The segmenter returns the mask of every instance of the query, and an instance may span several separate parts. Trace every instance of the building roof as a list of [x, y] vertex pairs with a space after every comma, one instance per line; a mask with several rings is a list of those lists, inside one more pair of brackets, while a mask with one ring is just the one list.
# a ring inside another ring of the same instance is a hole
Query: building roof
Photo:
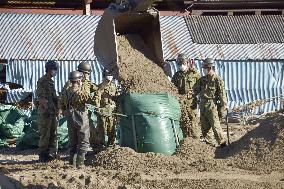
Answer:
[[[162, 16], [160, 19], [164, 58], [167, 59], [175, 58], [179, 52], [183, 52], [187, 54], [192, 58], [199, 59], [210, 56], [220, 60], [242, 60], [253, 59], [257, 60], [278, 59], [284, 59], [284, 55], [283, 24], [280, 20], [284, 21], [282, 16], [263, 16], [265, 18], [260, 18], [261, 16], [244, 16], [250, 23], [254, 23], [253, 27], [244, 26], [247, 22], [241, 23], [240, 21], [235, 23], [231, 20], [240, 18], [232, 18], [235, 16], [211, 17], [193, 16], [189, 17], [173, 16]], [[47, 60], [51, 59], [56, 60], [93, 60], [96, 58], [94, 52], [94, 35], [100, 16], [68, 15], [23, 14], [12, 14], [2, 13], [0, 16], [0, 59], [24, 59]], [[256, 31], [257, 24], [262, 28], [262, 32]], [[267, 18], [271, 19], [271, 23], [261, 21]], [[272, 27], [277, 31], [272, 31], [268, 27]], [[227, 37], [231, 33], [234, 37]], [[209, 25], [201, 24], [205, 22]], [[262, 23], [257, 23], [256, 19], [257, 20]], [[246, 28], [241, 31], [240, 28]]]
[[51, 15], [29, 14], [12, 14], [0, 13], [0, 59], [41, 59], [45, 60], [49, 59], [60, 60], [90, 60], [95, 58], [93, 47], [94, 45], [94, 35], [100, 16], [70, 15]]
[[192, 36], [193, 43], [206, 44], [247, 44], [270, 43], [284, 43], [284, 17], [280, 15], [265, 15], [267, 16], [259, 15], [248, 15], [244, 16], [186, 16], [185, 19], [189, 30]]
[[[284, 19], [279, 16], [263, 16], [267, 18], [269, 17], [272, 23], [270, 23], [279, 33], [275, 34], [274, 31], [268, 30], [272, 32], [264, 31], [263, 32], [268, 35], [277, 35], [275, 36], [268, 36], [266, 37], [259, 32], [254, 31], [256, 28], [246, 28], [246, 34], [238, 28], [243, 28], [245, 23], [235, 22], [237, 23], [229, 22], [221, 22], [223, 21], [233, 19], [239, 19], [237, 18], [230, 18], [233, 16], [222, 16], [225, 17], [218, 20], [213, 16], [192, 16], [185, 17], [173, 16], [169, 17], [163, 16], [161, 19], [161, 27], [164, 55], [165, 59], [176, 58], [178, 52], [182, 52], [188, 54], [191, 58], [200, 59], [207, 57], [212, 57], [221, 60], [245, 60], [252, 59], [257, 60], [280, 59], [284, 59], [284, 48], [283, 33], [279, 31], [284, 31], [283, 24], [278, 20]], [[245, 16], [251, 23], [253, 19], [259, 18], [258, 16]], [[213, 22], [203, 26], [199, 20], [205, 20], [208, 22]], [[268, 23], [259, 23], [260, 28], [269, 28], [264, 25]], [[234, 33], [234, 37], [228, 38], [227, 33]], [[248, 35], [250, 32], [258, 35], [259, 36]], [[195, 24], [199, 28], [192, 28]], [[240, 43], [240, 39], [241, 40], [245, 43]], [[261, 42], [262, 39], [267, 41]], [[227, 23], [230, 23], [228, 28]], [[241, 39], [242, 36], [245, 39]], [[224, 43], [226, 42], [232, 42], [230, 43]], [[257, 24], [256, 21], [253, 23]], [[237, 43], [232, 43], [236, 41]]]
[[191, 0], [193, 1], [191, 1], [189, 0], [185, 2], [190, 2], [194, 3], [199, 2], [261, 2], [262, 1], [263, 3], [263, 0]]

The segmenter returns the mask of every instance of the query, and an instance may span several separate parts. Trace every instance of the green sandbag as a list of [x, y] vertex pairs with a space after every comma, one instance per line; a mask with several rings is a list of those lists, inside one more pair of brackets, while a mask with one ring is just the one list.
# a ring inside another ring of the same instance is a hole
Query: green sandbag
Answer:
[[[37, 111], [38, 110], [34, 109], [31, 114], [31, 116], [27, 119], [26, 119], [28, 123], [27, 125], [24, 129], [25, 133], [22, 137], [17, 140], [17, 144], [16, 146], [21, 149], [25, 149], [38, 148], [38, 144], [39, 138], [37, 123]], [[67, 122], [65, 118], [63, 118], [59, 120], [59, 127], [57, 132], [58, 141], [58, 145], [59, 149], [65, 149], [69, 147], [69, 142], [68, 133]], [[96, 125], [97, 119], [96, 114], [92, 110], [91, 108], [89, 112], [90, 118], [90, 126], [94, 126]]]
[[8, 145], [8, 143], [4, 140], [0, 139], [0, 148], [5, 147], [9, 146]]
[[[38, 144], [39, 138], [37, 122], [37, 111], [38, 110], [34, 109], [31, 114], [31, 116], [26, 120], [29, 122], [25, 129], [24, 128], [25, 134], [17, 140], [17, 142], [16, 147], [20, 149], [27, 149], [38, 148]], [[59, 125], [57, 137], [58, 137], [58, 145], [59, 149], [64, 149], [68, 148], [69, 144], [68, 137], [68, 132], [67, 123], [65, 119], [63, 118], [59, 120]]]
[[121, 109], [123, 114], [127, 115], [127, 117], [121, 117], [120, 126], [120, 144], [134, 149], [139, 152], [155, 152], [170, 155], [174, 153], [179, 143], [183, 139], [183, 135], [179, 125], [181, 114], [179, 102], [172, 96], [167, 93], [153, 94], [144, 94], [130, 93], [122, 97], [121, 104]]
[[65, 118], [63, 118], [59, 120], [59, 126], [57, 135], [58, 141], [58, 145], [59, 149], [67, 149], [69, 147], [69, 143], [68, 132], [67, 122]]
[[0, 132], [1, 134], [0, 135], [1, 139], [4, 139], [17, 138], [23, 135], [23, 131], [25, 123], [25, 117], [22, 113], [21, 111], [16, 108], [15, 107], [2, 105], [0, 109]]
[[36, 121], [32, 121], [25, 129], [25, 134], [21, 137], [17, 139], [16, 143], [16, 147], [22, 150], [29, 149], [38, 148], [39, 135], [38, 134], [37, 124]]
[[[38, 148], [39, 135], [38, 132], [37, 122], [35, 120], [31, 122], [28, 128], [26, 128], [25, 133], [22, 137], [20, 137], [17, 141], [16, 147], [22, 149], [27, 149]], [[58, 141], [58, 145], [59, 149], [64, 149], [68, 148], [69, 144], [68, 137], [68, 133], [67, 124], [65, 119], [61, 119], [59, 122], [60, 126], [58, 129], [58, 135], [57, 133]]]

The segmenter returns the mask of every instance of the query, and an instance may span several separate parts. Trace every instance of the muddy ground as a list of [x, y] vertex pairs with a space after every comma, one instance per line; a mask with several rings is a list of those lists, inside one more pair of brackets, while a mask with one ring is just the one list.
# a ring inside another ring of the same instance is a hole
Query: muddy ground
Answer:
[[176, 154], [169, 156], [153, 153], [137, 153], [131, 149], [117, 146], [109, 148], [97, 153], [93, 151], [88, 153], [85, 167], [78, 169], [69, 166], [66, 157], [68, 153], [65, 151], [60, 152], [60, 159], [55, 160], [46, 164], [37, 162], [36, 150], [19, 151], [12, 147], [0, 150], [0, 160], [1, 164], [0, 175], [0, 183], [1, 189], [6, 188], [66, 188], [70, 189], [81, 188], [227, 188], [284, 188], [284, 117], [283, 113], [275, 113], [262, 118], [252, 120], [250, 124], [245, 126], [235, 123], [231, 125], [231, 139], [233, 142], [228, 147], [221, 149], [212, 147], [199, 141], [187, 138], [181, 145]]

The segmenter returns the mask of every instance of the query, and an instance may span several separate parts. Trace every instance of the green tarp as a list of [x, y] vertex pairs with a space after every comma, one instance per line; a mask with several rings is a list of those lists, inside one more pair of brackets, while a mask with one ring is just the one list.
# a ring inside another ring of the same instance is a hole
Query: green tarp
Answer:
[[[23, 114], [20, 110], [13, 106], [9, 105], [1, 105], [0, 108], [0, 146], [8, 146], [6, 140], [11, 139], [16, 139], [16, 146], [21, 149], [38, 148], [38, 141], [39, 139], [37, 121], [37, 110], [35, 109], [31, 112], [31, 116], [27, 116]], [[69, 143], [68, 140], [68, 131], [67, 124], [66, 120], [63, 118], [59, 120], [59, 126], [57, 135], [58, 139], [58, 144], [59, 148], [68, 148]], [[95, 127], [97, 123], [97, 118], [92, 106], [89, 107], [90, 123], [90, 127]]]
[[[39, 148], [38, 147], [38, 142], [39, 138], [37, 126], [37, 110], [33, 110], [31, 115], [29, 119], [28, 120], [29, 124], [28, 125], [24, 130], [25, 134], [20, 138], [17, 141], [17, 147], [21, 149]], [[59, 149], [64, 149], [68, 148], [69, 144], [68, 133], [67, 122], [65, 118], [61, 118], [59, 121], [59, 127], [57, 132], [58, 144]], [[89, 111], [90, 125], [91, 127], [95, 127], [97, 122], [97, 117], [93, 110], [95, 108], [91, 106], [88, 107]]]
[[[27, 149], [34, 148], [38, 148], [38, 143], [39, 137], [37, 123], [37, 111], [36, 109], [32, 111], [31, 115], [27, 121], [28, 123], [24, 130], [24, 132], [25, 134], [17, 140], [17, 144], [16, 146], [21, 149]], [[57, 132], [58, 144], [59, 149], [66, 148], [68, 148], [69, 143], [68, 142], [68, 132], [67, 123], [65, 119], [63, 118], [59, 120], [59, 127]]]
[[127, 115], [127, 117], [121, 117], [120, 126], [120, 145], [132, 148], [139, 152], [156, 152], [170, 155], [174, 153], [179, 143], [183, 139], [183, 135], [179, 125], [181, 114], [179, 101], [167, 93], [153, 94], [144, 94], [130, 93], [122, 98], [121, 105], [121, 109], [123, 114]]
[[20, 137], [23, 133], [23, 131], [25, 123], [25, 118], [21, 111], [16, 108], [12, 106], [7, 105], [4, 105], [0, 106], [0, 138], [3, 139], [11, 139]]

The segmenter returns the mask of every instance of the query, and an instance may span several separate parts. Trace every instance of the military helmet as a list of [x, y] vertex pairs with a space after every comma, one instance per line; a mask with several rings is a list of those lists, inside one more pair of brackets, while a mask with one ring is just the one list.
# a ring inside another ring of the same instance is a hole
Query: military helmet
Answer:
[[179, 64], [181, 64], [188, 60], [188, 58], [185, 53], [180, 53], [179, 55], [178, 53], [177, 62]]
[[205, 58], [207, 59], [203, 60], [202, 64], [202, 68], [214, 67], [215, 66], [215, 62], [213, 58]]
[[88, 73], [88, 75], [91, 71], [91, 65], [87, 62], [84, 61], [82, 62], [77, 66], [77, 70], [84, 73]]
[[82, 73], [78, 71], [73, 71], [69, 73], [68, 79], [71, 81], [79, 81], [82, 77]]
[[57, 70], [59, 66], [57, 62], [52, 60], [50, 60], [46, 62], [45, 66], [46, 72], [48, 69]]
[[103, 72], [103, 77], [105, 78], [107, 76], [112, 76], [112, 75], [106, 68]]

